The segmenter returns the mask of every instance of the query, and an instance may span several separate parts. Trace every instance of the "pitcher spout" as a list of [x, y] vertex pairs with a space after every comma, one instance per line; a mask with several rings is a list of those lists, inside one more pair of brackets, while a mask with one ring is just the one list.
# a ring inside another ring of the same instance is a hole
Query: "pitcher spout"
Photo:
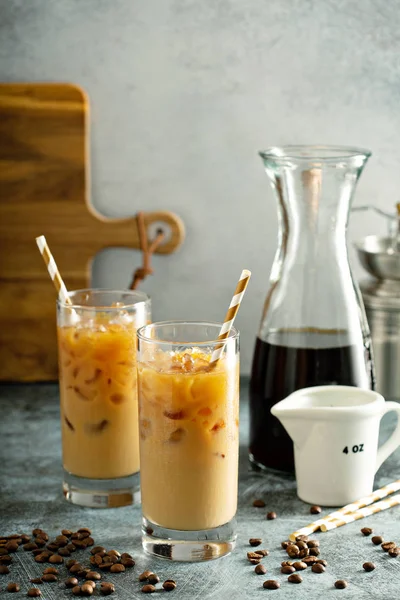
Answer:
[[274, 405], [271, 409], [271, 414], [279, 419], [297, 448], [301, 449], [308, 437], [309, 433], [309, 428], [305, 426], [304, 420], [299, 418], [301, 413], [305, 409], [300, 406], [294, 406], [292, 399], [289, 397]]

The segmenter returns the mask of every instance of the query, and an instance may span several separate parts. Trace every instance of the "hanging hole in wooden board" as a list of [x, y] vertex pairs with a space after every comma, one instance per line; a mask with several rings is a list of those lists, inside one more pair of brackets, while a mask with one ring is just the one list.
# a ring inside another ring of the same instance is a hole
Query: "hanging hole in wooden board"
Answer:
[[147, 227], [148, 242], [150, 243], [154, 241], [160, 231], [164, 234], [164, 238], [161, 243], [160, 246], [164, 245], [170, 241], [172, 237], [172, 231], [170, 225], [162, 221], [155, 221]]

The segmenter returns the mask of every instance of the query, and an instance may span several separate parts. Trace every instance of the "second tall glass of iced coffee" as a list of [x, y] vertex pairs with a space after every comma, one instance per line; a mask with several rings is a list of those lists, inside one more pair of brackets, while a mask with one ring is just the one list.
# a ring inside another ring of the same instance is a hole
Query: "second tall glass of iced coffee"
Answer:
[[213, 352], [220, 344], [217, 339], [222, 325], [217, 323], [185, 322], [165, 322], [144, 326], [138, 332], [138, 384], [142, 507], [143, 515], [143, 547], [149, 553], [174, 560], [195, 561], [208, 560], [228, 554], [234, 547], [236, 538], [235, 517], [237, 506], [239, 423], [239, 333], [232, 327], [218, 362], [210, 364]]

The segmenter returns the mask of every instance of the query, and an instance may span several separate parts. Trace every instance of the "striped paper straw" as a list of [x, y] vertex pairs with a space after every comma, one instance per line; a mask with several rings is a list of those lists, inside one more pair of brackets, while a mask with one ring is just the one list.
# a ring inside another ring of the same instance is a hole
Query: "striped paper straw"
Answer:
[[[242, 272], [236, 287], [235, 291], [224, 320], [218, 339], [222, 341], [228, 337], [238, 311], [251, 276], [251, 272], [245, 269]], [[225, 344], [221, 343], [216, 345], [210, 360], [210, 367], [215, 366], [221, 355]]]
[[59, 272], [57, 266], [48, 246], [45, 237], [43, 235], [36, 238], [36, 242], [38, 246], [40, 252], [47, 267], [48, 272], [52, 280], [57, 291], [58, 295], [62, 302], [66, 304], [73, 305], [69, 297], [68, 292]]
[[322, 528], [328, 521], [340, 519], [345, 515], [349, 515], [362, 508], [370, 505], [395, 492], [400, 490], [400, 479], [393, 482], [376, 490], [369, 495], [364, 497], [333, 512], [321, 518], [291, 534], [290, 533], [289, 539], [295, 541], [297, 536], [302, 535], [308, 535], [320, 529], [324, 531], [326, 530]]
[[377, 513], [400, 504], [400, 493], [388, 499], [379, 501], [369, 506], [357, 510], [350, 514], [346, 514], [339, 518], [327, 521], [321, 525], [321, 530], [324, 532], [340, 527], [344, 525]]

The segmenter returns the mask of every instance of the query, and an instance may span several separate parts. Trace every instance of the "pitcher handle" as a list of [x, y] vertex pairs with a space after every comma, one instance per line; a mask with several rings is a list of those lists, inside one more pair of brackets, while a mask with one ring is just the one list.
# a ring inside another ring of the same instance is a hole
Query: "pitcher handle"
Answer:
[[396, 427], [394, 431], [387, 441], [378, 449], [377, 455], [377, 459], [375, 471], [376, 472], [382, 464], [388, 457], [391, 454], [399, 447], [400, 443], [400, 403], [390, 401], [386, 401], [382, 414], [381, 418], [388, 412], [393, 411], [397, 413], [397, 423]]

